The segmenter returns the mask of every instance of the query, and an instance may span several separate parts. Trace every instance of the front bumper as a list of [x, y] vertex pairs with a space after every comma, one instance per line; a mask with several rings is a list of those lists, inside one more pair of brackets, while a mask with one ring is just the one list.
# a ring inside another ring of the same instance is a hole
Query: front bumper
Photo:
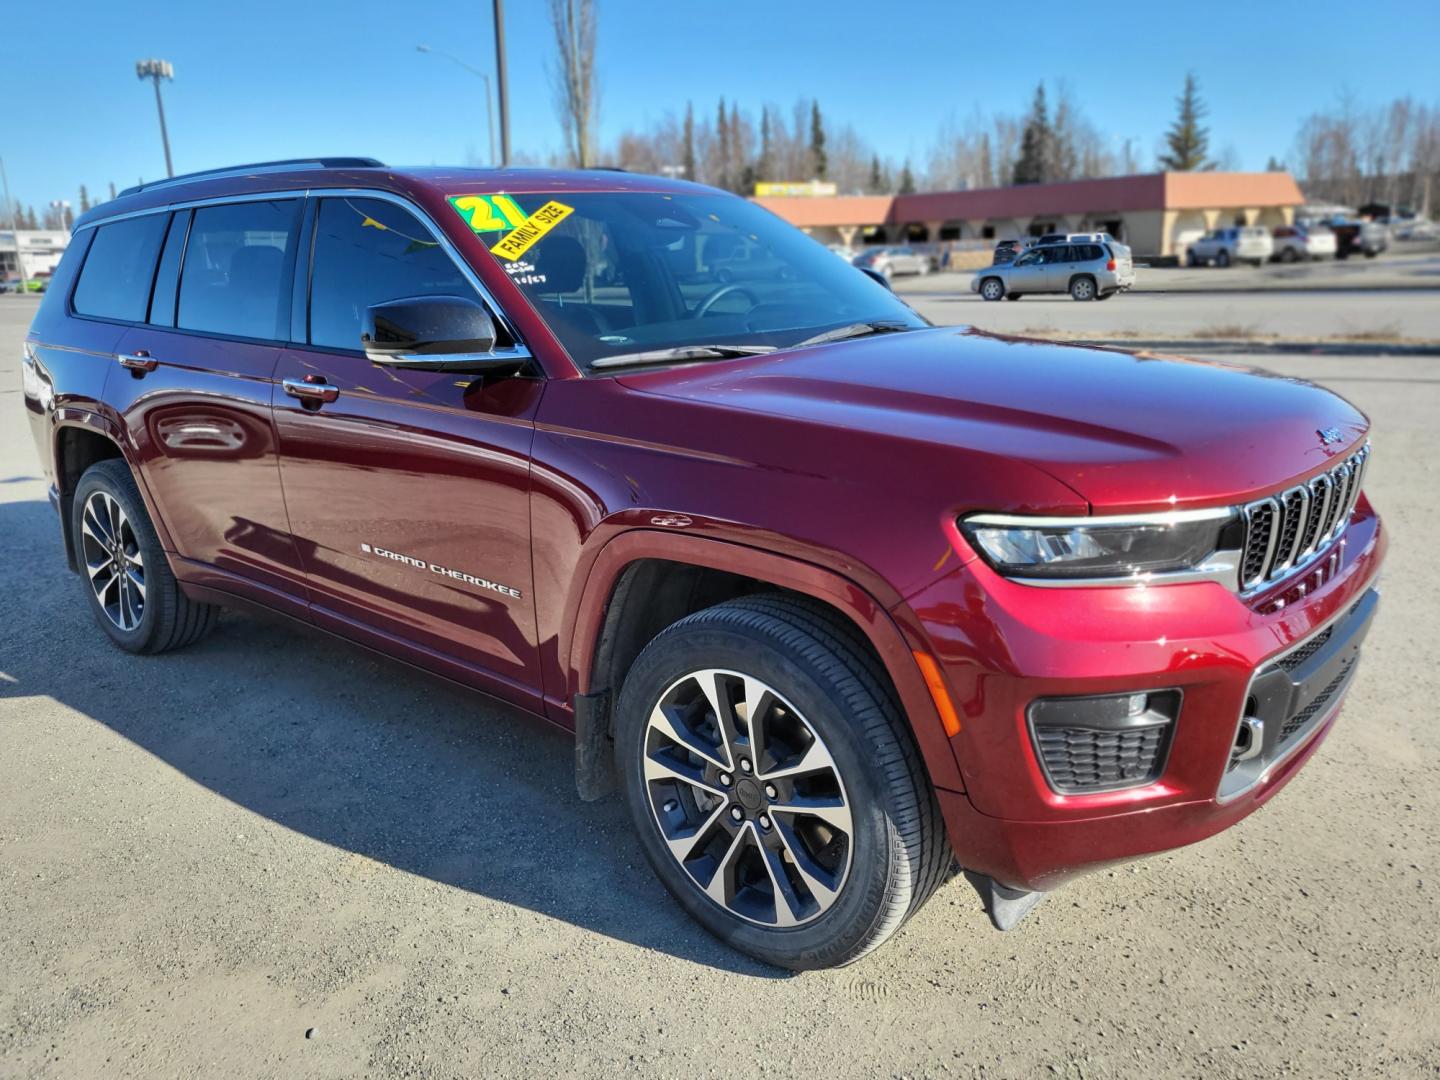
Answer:
[[[1273, 594], [1243, 600], [1217, 582], [1121, 588], [1038, 588], [1007, 581], [976, 559], [912, 597], [894, 613], [916, 644], [936, 656], [962, 726], [951, 741], [966, 791], [939, 793], [953, 847], [961, 864], [1014, 888], [1046, 889], [1103, 864], [1192, 843], [1226, 828], [1269, 800], [1313, 753], [1333, 724], [1345, 686], [1283, 747], [1277, 740], [1264, 757], [1246, 765], [1245, 785], [1226, 784], [1239, 722], [1256, 676], [1270, 660], [1343, 619], [1369, 594], [1386, 546], [1378, 518], [1363, 498], [1333, 560], [1322, 575], [1306, 573], [1306, 594], [1275, 610]], [[1136, 692], [1180, 689], [1184, 698], [1161, 773], [1143, 786], [1086, 794], [1059, 794], [1046, 780], [1025, 719], [1027, 707], [1038, 697]], [[1303, 706], [1314, 686], [1292, 699]]]

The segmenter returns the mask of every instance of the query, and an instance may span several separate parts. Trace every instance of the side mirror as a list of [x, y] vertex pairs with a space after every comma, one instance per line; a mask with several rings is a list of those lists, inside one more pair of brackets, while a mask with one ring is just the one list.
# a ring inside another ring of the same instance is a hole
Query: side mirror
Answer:
[[362, 321], [361, 345], [370, 361], [395, 367], [416, 370], [493, 373], [517, 369], [523, 362], [522, 358], [493, 352], [497, 334], [493, 320], [484, 307], [473, 299], [455, 296], [422, 296], [387, 301], [368, 307]]
[[857, 268], [873, 280], [880, 284], [888, 290], [893, 291], [893, 287], [891, 281], [882, 273], [869, 266], [862, 266]]

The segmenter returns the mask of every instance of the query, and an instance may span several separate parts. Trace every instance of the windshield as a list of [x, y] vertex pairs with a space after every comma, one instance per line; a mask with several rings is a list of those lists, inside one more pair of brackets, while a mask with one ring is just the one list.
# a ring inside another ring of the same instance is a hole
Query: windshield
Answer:
[[555, 193], [450, 197], [450, 203], [480, 238], [576, 362], [590, 374], [611, 374], [605, 359], [645, 354], [643, 363], [688, 362], [739, 354], [744, 347], [792, 347], [829, 329], [864, 323], [885, 324], [885, 329], [918, 328], [929, 324], [881, 285], [767, 211], [739, 197], [703, 193], [563, 192]]

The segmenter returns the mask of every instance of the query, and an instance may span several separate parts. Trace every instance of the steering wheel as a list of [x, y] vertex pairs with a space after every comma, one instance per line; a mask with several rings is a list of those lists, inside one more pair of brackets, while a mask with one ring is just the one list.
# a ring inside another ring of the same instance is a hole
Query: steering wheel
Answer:
[[696, 319], [703, 318], [719, 300], [733, 293], [743, 294], [749, 299], [751, 308], [758, 306], [759, 300], [752, 291], [744, 286], [732, 283], [727, 283], [719, 286], [706, 295], [691, 313], [690, 317]]

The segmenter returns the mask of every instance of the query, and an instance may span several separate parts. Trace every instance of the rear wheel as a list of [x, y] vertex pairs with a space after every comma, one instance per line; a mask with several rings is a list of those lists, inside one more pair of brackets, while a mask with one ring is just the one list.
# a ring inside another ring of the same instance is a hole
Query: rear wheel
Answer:
[[1193, 250], [1189, 250], [1187, 253], [1187, 265], [1192, 268], [1197, 268], [1201, 265], [1201, 261]]
[[1222, 249], [1216, 254], [1215, 262], [1218, 267], [1227, 268], [1231, 265], [1231, 257], [1227, 250]]
[[1006, 295], [1004, 284], [999, 278], [990, 277], [981, 282], [980, 293], [985, 301], [998, 301]]
[[1072, 279], [1069, 288], [1069, 294], [1074, 301], [1090, 301], [1095, 299], [1097, 294], [1096, 283], [1092, 277], [1081, 275]]
[[942, 820], [913, 740], [878, 667], [852, 628], [813, 601], [778, 595], [740, 599], [698, 612], [672, 625], [647, 646], [625, 679], [617, 713], [616, 746], [627, 804], [649, 862], [679, 903], [712, 934], [759, 960], [796, 970], [837, 966], [851, 962], [889, 938], [941, 883], [952, 861]]
[[213, 628], [220, 608], [186, 598], [173, 576], [127, 464], [111, 458], [91, 466], [82, 477], [74, 494], [72, 528], [76, 562], [86, 582], [87, 595], [95, 619], [115, 644], [129, 652], [151, 654], [182, 647], [200, 639]]
[[1287, 246], [1280, 252], [1280, 261], [1287, 263], [1292, 263], [1298, 260], [1298, 255], [1296, 249], [1291, 246]]

